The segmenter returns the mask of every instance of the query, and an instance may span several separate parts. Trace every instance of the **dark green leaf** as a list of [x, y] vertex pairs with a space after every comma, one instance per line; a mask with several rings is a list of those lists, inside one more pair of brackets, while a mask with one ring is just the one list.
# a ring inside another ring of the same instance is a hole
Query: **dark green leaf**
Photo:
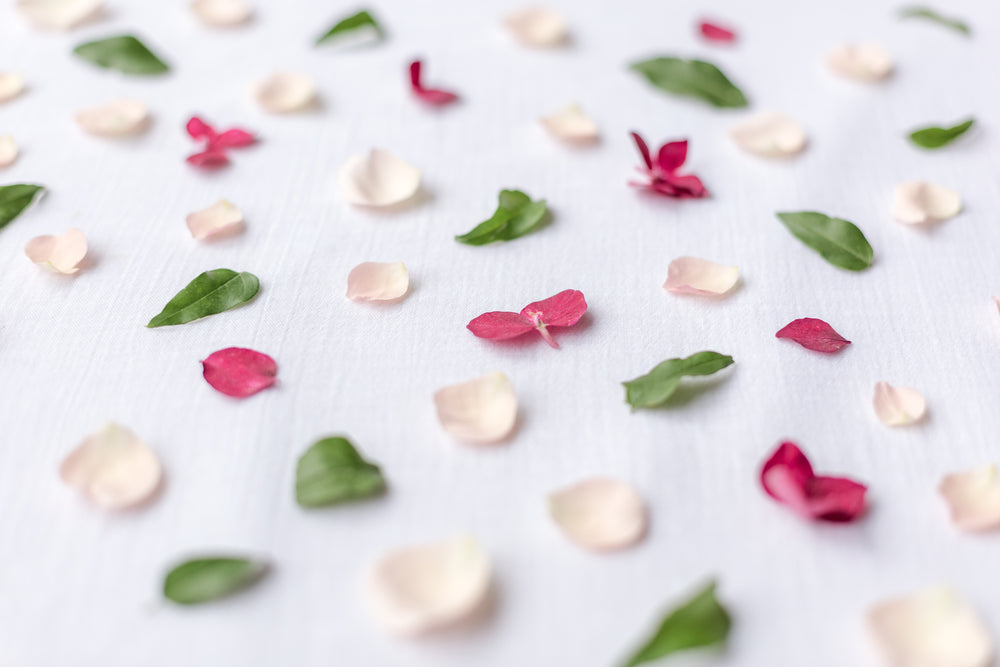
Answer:
[[384, 493], [385, 482], [378, 466], [364, 460], [348, 440], [341, 437], [329, 437], [316, 442], [301, 456], [298, 462], [296, 481], [296, 497], [298, 504], [304, 507], [320, 507], [368, 497]]
[[720, 605], [715, 596], [716, 582], [711, 582], [705, 588], [679, 607], [668, 613], [654, 633], [634, 655], [625, 663], [624, 667], [631, 667], [665, 657], [676, 652], [688, 649], [715, 646], [723, 644], [727, 638], [731, 625], [730, 617], [725, 608]]
[[659, 57], [631, 64], [631, 69], [645, 76], [651, 84], [669, 93], [697, 98], [719, 108], [739, 108], [746, 107], [748, 103], [743, 93], [713, 64], [698, 60], [686, 60], [674, 57]]
[[25, 209], [29, 207], [39, 193], [44, 190], [44, 186], [29, 184], [14, 184], [0, 187], [0, 230], [18, 217]]
[[949, 128], [942, 128], [933, 126], [917, 130], [913, 132], [909, 135], [910, 140], [915, 144], [924, 148], [933, 149], [941, 147], [950, 143], [970, 129], [975, 124], [975, 119], [971, 118], [961, 123]]
[[971, 35], [971, 30], [967, 24], [960, 20], [943, 16], [932, 9], [927, 7], [909, 7], [902, 10], [900, 14], [901, 18], [923, 18], [955, 30], [967, 36]]
[[830, 263], [837, 267], [853, 271], [860, 271], [871, 266], [873, 259], [873, 249], [859, 228], [852, 223], [843, 219], [830, 217], [818, 212], [789, 212], [776, 214], [794, 236], [817, 252]]
[[504, 190], [500, 193], [498, 206], [492, 217], [478, 225], [468, 233], [454, 237], [458, 241], [465, 244], [479, 246], [498, 241], [508, 241], [518, 238], [534, 231], [542, 224], [548, 209], [545, 200], [533, 201], [525, 193], [515, 190]]
[[74, 49], [74, 53], [81, 58], [103, 68], [114, 69], [126, 74], [143, 75], [155, 75], [167, 72], [170, 68], [135, 37], [130, 35], [123, 35], [81, 44]]
[[379, 41], [385, 38], [385, 33], [379, 24], [370, 12], [365, 9], [354, 14], [339, 21], [324, 34], [316, 40], [316, 45], [320, 45], [341, 35], [370, 27]]
[[646, 408], [660, 406], [671, 397], [679, 386], [682, 378], [686, 376], [700, 376], [711, 375], [733, 363], [734, 358], [711, 351], [703, 351], [684, 358], [675, 358], [664, 361], [656, 366], [647, 374], [623, 383], [626, 390], [626, 401], [634, 408]]
[[164, 309], [146, 325], [150, 328], [181, 324], [226, 311], [250, 300], [259, 292], [259, 279], [254, 275], [247, 272], [238, 273], [228, 269], [217, 269], [201, 273], [168, 302]]
[[163, 593], [165, 597], [177, 603], [188, 605], [202, 603], [235, 593], [257, 582], [267, 571], [267, 563], [240, 558], [224, 557], [215, 557], [189, 560], [173, 568], [164, 578]]

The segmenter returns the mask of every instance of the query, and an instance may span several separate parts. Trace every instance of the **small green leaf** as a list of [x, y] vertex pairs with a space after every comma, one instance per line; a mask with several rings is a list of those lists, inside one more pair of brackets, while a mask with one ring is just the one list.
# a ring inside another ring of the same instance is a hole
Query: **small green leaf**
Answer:
[[818, 212], [788, 212], [776, 214], [782, 222], [795, 237], [816, 251], [830, 263], [837, 267], [853, 271], [861, 271], [871, 266], [873, 259], [873, 249], [859, 228], [852, 223], [843, 219], [830, 217]]
[[927, 7], [908, 7], [900, 11], [900, 18], [923, 18], [955, 30], [967, 36], [971, 35], [971, 29], [967, 24], [960, 20], [943, 16], [932, 9]]
[[232, 594], [246, 588], [255, 583], [267, 572], [268, 566], [265, 562], [229, 557], [215, 557], [189, 560], [173, 568], [164, 578], [163, 593], [165, 597], [177, 603], [186, 605], [199, 604]]
[[302, 507], [320, 507], [364, 498], [384, 493], [385, 482], [378, 466], [363, 459], [350, 442], [343, 437], [329, 437], [316, 442], [301, 456], [298, 462], [296, 481], [296, 500]]
[[975, 122], [975, 118], [971, 118], [959, 124], [949, 128], [943, 128], [932, 126], [920, 129], [913, 132], [909, 135], [910, 140], [915, 144], [921, 147], [929, 149], [934, 149], [947, 145], [962, 135], [972, 127]]
[[354, 32], [361, 29], [370, 28], [374, 33], [378, 41], [384, 40], [385, 36], [384, 30], [369, 11], [362, 10], [339, 21], [324, 34], [318, 38], [315, 44], [320, 45], [326, 42], [334, 39], [341, 35]]
[[686, 60], [674, 57], [659, 57], [631, 64], [630, 68], [646, 77], [651, 84], [669, 93], [696, 98], [720, 108], [739, 108], [746, 107], [748, 103], [743, 93], [713, 64], [698, 60]]
[[44, 190], [44, 186], [29, 184], [14, 184], [0, 187], [0, 230], [15, 219], [32, 204], [38, 194]]
[[259, 279], [254, 275], [247, 272], [238, 273], [228, 269], [217, 269], [201, 273], [167, 303], [163, 310], [146, 325], [150, 328], [182, 324], [231, 309], [252, 299], [259, 292]]
[[167, 72], [170, 68], [152, 52], [136, 37], [129, 35], [123, 35], [81, 44], [74, 49], [74, 53], [81, 58], [103, 68], [114, 69], [126, 74], [141, 75], [155, 75]]
[[457, 241], [469, 245], [479, 246], [498, 241], [509, 241], [531, 233], [541, 226], [547, 211], [546, 200], [533, 201], [525, 193], [515, 190], [504, 190], [500, 193], [498, 206], [492, 217], [478, 225], [469, 232], [455, 237]]
[[663, 658], [678, 651], [694, 648], [710, 647], [723, 644], [727, 638], [731, 625], [731, 620], [727, 611], [717, 600], [715, 596], [716, 582], [710, 582], [707, 586], [682, 605], [668, 613], [658, 628], [639, 650], [634, 653], [623, 667], [631, 667]]
[[622, 383], [626, 390], [626, 401], [634, 408], [647, 408], [660, 406], [672, 396], [679, 386], [682, 378], [686, 376], [703, 376], [713, 374], [733, 363], [734, 358], [711, 351], [703, 351], [684, 358], [674, 358], [661, 362], [645, 375]]

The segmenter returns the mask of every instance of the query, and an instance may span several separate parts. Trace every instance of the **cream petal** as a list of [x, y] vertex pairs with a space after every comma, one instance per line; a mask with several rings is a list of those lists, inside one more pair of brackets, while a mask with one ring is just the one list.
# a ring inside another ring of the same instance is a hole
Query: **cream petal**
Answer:
[[379, 207], [390, 206], [407, 200], [418, 191], [420, 180], [420, 171], [397, 157], [380, 149], [372, 149], [367, 156], [352, 156], [338, 174], [341, 191], [347, 201], [356, 205]]
[[488, 556], [474, 537], [462, 536], [442, 542], [406, 548], [388, 554], [375, 563], [367, 579], [367, 597], [375, 619], [388, 631], [401, 635], [411, 636], [449, 628], [469, 620], [483, 609], [488, 598], [491, 584], [491, 564]]
[[408, 272], [403, 262], [365, 262], [353, 268], [348, 277], [347, 298], [357, 301], [368, 301], [372, 300], [381, 301], [398, 299], [406, 294], [409, 284]]
[[129, 429], [110, 423], [102, 430], [92, 435], [65, 458], [60, 467], [60, 475], [64, 482], [78, 489], [96, 505], [106, 509], [124, 509], [141, 503], [151, 497], [158, 488], [161, 477], [161, 466], [155, 454]]
[[253, 11], [252, 7], [242, 0], [194, 0], [189, 7], [204, 24], [214, 27], [227, 27], [239, 25], [247, 22], [252, 15]]
[[894, 197], [892, 214], [897, 221], [907, 224], [922, 224], [942, 221], [952, 218], [960, 212], [962, 207], [961, 197], [958, 193], [942, 186], [924, 182], [908, 182], [897, 185], [894, 190]]
[[595, 122], [589, 117], [576, 105], [571, 105], [554, 114], [542, 118], [541, 121], [548, 131], [556, 138], [573, 143], [587, 143], [596, 141], [599, 137], [599, 130]]
[[549, 496], [549, 507], [552, 518], [564, 533], [573, 541], [584, 548], [596, 550], [612, 550], [625, 548], [637, 542], [646, 533], [647, 517], [645, 503], [635, 489], [626, 482], [608, 478], [592, 478], [556, 492]]
[[205, 209], [189, 214], [186, 218], [186, 223], [192, 237], [199, 240], [206, 240], [231, 236], [243, 230], [244, 226], [244, 218], [242, 212], [232, 203], [223, 199]]
[[949, 507], [952, 521], [961, 530], [971, 532], [991, 530], [1000, 527], [1000, 476], [996, 465], [988, 465], [977, 469], [953, 473], [944, 476], [939, 485], [939, 490]]
[[993, 643], [985, 627], [974, 610], [948, 587], [935, 587], [904, 597], [883, 601], [868, 611], [869, 626], [875, 640], [892, 667], [986, 667], [992, 663]]
[[557, 46], [565, 42], [568, 36], [568, 30], [565, 20], [562, 15], [552, 10], [544, 8], [533, 7], [519, 10], [507, 15], [505, 19], [505, 24], [519, 42], [530, 46], [543, 47]]
[[730, 135], [740, 148], [748, 152], [762, 157], [773, 158], [787, 157], [802, 152], [806, 142], [806, 136], [802, 127], [792, 118], [784, 114], [773, 112], [764, 112], [740, 122], [731, 128]]
[[882, 47], [872, 44], [855, 45], [850, 43], [838, 47], [831, 51], [827, 57], [828, 66], [837, 74], [844, 77], [861, 81], [874, 82], [885, 78], [892, 72], [893, 64], [891, 57]]
[[72, 228], [60, 236], [43, 235], [32, 239], [25, 245], [25, 253], [32, 261], [54, 272], [69, 275], [79, 271], [79, 266], [87, 254], [87, 242], [82, 230]]
[[24, 91], [25, 85], [24, 77], [20, 73], [12, 72], [0, 72], [0, 104], [9, 101], [17, 97]]
[[444, 429], [456, 439], [473, 443], [495, 443], [507, 437], [515, 426], [517, 415], [517, 399], [509, 379], [501, 372], [494, 372], [472, 380], [440, 389], [434, 395], [438, 418]]
[[670, 292], [703, 295], [722, 295], [732, 289], [738, 281], [739, 277], [738, 267], [722, 265], [705, 259], [693, 257], [680, 257], [670, 262], [668, 269], [668, 276], [663, 288]]
[[259, 104], [267, 111], [274, 113], [287, 113], [300, 111], [309, 107], [316, 98], [316, 86], [311, 78], [302, 74], [291, 72], [278, 72], [257, 84], [254, 94]]
[[873, 404], [876, 413], [881, 422], [888, 426], [898, 426], [914, 424], [922, 419], [926, 411], [926, 404], [922, 395], [914, 389], [906, 387], [894, 387], [885, 382], [877, 382], [875, 389]]
[[122, 99], [84, 109], [75, 114], [76, 123], [87, 133], [95, 136], [113, 138], [133, 135], [143, 132], [148, 126], [149, 111], [147, 106], [142, 102], [131, 100]]
[[0, 169], [8, 167], [15, 162], [19, 154], [19, 150], [17, 145], [10, 135], [0, 136]]
[[103, 0], [20, 0], [17, 5], [18, 10], [32, 23], [37, 27], [52, 30], [68, 30], [76, 27], [98, 16], [103, 10]]

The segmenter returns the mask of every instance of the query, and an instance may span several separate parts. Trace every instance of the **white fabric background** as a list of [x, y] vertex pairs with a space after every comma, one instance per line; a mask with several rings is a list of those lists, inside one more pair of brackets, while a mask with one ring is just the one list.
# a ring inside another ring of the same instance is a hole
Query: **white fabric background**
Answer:
[[[0, 11], [0, 68], [24, 71], [31, 90], [0, 110], [0, 132], [15, 136], [24, 154], [0, 182], [42, 182], [50, 191], [38, 205], [0, 233], [0, 665], [601, 666], [619, 662], [665, 610], [714, 575], [736, 622], [723, 657], [677, 657], [671, 665], [812, 666], [878, 665], [864, 632], [863, 611], [876, 600], [941, 582], [956, 586], [1000, 637], [996, 536], [968, 537], [953, 531], [935, 488], [941, 474], [997, 460], [1000, 320], [989, 296], [1000, 291], [998, 268], [1000, 11], [986, 0], [938, 3], [974, 26], [973, 40], [919, 20], [900, 22], [893, 1], [552, 2], [572, 23], [573, 45], [549, 52], [521, 48], [499, 27], [506, 0], [381, 1], [372, 7], [391, 33], [388, 42], [371, 49], [312, 48], [312, 39], [355, 5], [307, 0], [259, 2], [257, 20], [247, 28], [217, 32], [200, 26], [183, 4], [117, 0], [107, 19], [66, 35], [34, 32], [6, 4]], [[389, 638], [369, 618], [359, 589], [366, 565], [391, 548], [465, 533], [477, 534], [495, 560], [498, 601], [490, 621], [469, 632], [412, 642]], [[161, 456], [168, 479], [164, 494], [148, 509], [122, 515], [100, 514], [60, 483], [56, 470], [65, 454], [110, 419], [134, 428]], [[557, 533], [545, 510], [547, 492], [592, 474], [620, 475], [638, 485], [651, 507], [651, 532], [637, 549], [606, 557], [581, 552]], [[765, 497], [757, 482], [759, 462], [786, 436], [799, 442], [821, 471], [848, 474], [870, 484], [871, 516], [851, 526], [808, 525]], [[392, 490], [384, 499], [321, 511], [303, 511], [292, 500], [295, 460], [316, 438], [347, 433], [365, 455], [382, 465]], [[436, 423], [431, 396], [437, 388], [497, 369], [511, 376], [522, 404], [522, 426], [510, 445], [476, 450], [451, 441]], [[190, 610], [161, 602], [159, 586], [168, 565], [206, 550], [256, 553], [274, 562], [273, 575], [247, 594]], [[425, 199], [400, 213], [353, 210], [337, 194], [334, 175], [347, 156], [381, 146], [424, 169]], [[591, 307], [587, 321], [557, 337], [564, 346], [492, 344], [472, 337], [464, 324], [482, 311], [518, 308], [567, 288], [582, 289]], [[660, 54], [703, 56], [719, 64], [750, 96], [751, 110], [721, 111], [661, 94], [625, 69], [636, 58]], [[681, 407], [630, 414], [620, 384], [664, 359], [707, 349], [735, 355], [736, 366]], [[257, 273], [263, 290], [250, 306], [184, 326], [147, 331], [143, 325], [196, 274], [218, 266]], [[680, 202], [643, 197], [625, 185], [639, 159], [626, 134], [634, 128], [653, 141], [690, 137], [690, 166], [714, 193], [710, 200]], [[858, 223], [875, 247], [875, 266], [859, 275], [831, 267], [782, 228], [775, 210], [820, 210]], [[506, 245], [467, 248], [451, 239], [490, 215], [504, 186], [548, 199], [555, 218], [546, 230]], [[811, 145], [800, 159], [776, 164], [741, 154], [725, 134], [733, 121], [765, 108], [788, 112], [807, 127]], [[279, 363], [279, 386], [241, 403], [218, 394], [201, 379], [200, 358], [229, 345], [270, 353]], [[132, 30], [173, 65], [165, 78], [129, 78], [94, 68], [70, 55], [75, 43]], [[917, 178], [960, 190], [967, 210], [930, 231], [905, 228], [889, 218], [892, 186]], [[661, 288], [669, 260], [685, 253], [740, 266], [744, 284], [731, 298], [716, 302], [668, 295]], [[233, 153], [233, 166], [212, 175], [194, 170], [182, 161], [195, 147], [182, 130], [191, 113], [258, 132], [261, 145]], [[148, 101], [156, 117], [151, 132], [133, 142], [86, 137], [71, 120], [74, 110], [123, 95]], [[247, 94], [251, 83], [282, 67], [315, 76], [325, 101], [322, 112], [294, 117], [265, 116]], [[390, 308], [351, 303], [343, 297], [348, 269], [364, 260], [406, 261], [414, 283], [410, 298]], [[882, 86], [835, 79], [822, 64], [826, 50], [848, 39], [880, 41], [897, 58], [898, 74]], [[74, 279], [48, 275], [22, 256], [28, 238], [80, 226], [90, 239], [94, 266]], [[924, 391], [931, 417], [919, 427], [891, 431], [878, 423], [869, 404], [876, 380]], [[224, 196], [246, 212], [247, 234], [212, 246], [190, 240], [183, 216]], [[600, 123], [605, 140], [596, 148], [570, 149], [547, 137], [535, 119], [575, 100]], [[772, 337], [790, 319], [825, 318], [855, 344], [833, 358]], [[410, 99], [404, 67], [417, 54], [425, 57], [427, 82], [459, 90], [463, 104], [434, 112]], [[967, 138], [944, 150], [923, 153], [903, 138], [913, 127], [971, 116], [980, 122]], [[740, 29], [739, 46], [721, 49], [698, 41], [692, 25], [703, 15], [718, 15]]]

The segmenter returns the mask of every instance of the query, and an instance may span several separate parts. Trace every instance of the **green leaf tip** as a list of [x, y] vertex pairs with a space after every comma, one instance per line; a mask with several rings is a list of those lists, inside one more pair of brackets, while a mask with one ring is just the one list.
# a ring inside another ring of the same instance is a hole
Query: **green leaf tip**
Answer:
[[32, 204], [45, 189], [44, 186], [32, 184], [13, 184], [0, 187], [0, 230], [19, 216]]
[[369, 27], [373, 31], [377, 41], [385, 40], [385, 31], [369, 10], [361, 10], [354, 14], [340, 20], [316, 40], [315, 45], [318, 46], [323, 44], [345, 34], [352, 33]]
[[629, 68], [642, 75], [654, 86], [671, 94], [698, 99], [718, 108], [742, 108], [748, 105], [747, 99], [741, 90], [714, 64], [699, 60], [687, 60], [675, 57], [657, 57], [631, 64]]
[[136, 37], [131, 35], [120, 35], [77, 45], [73, 52], [79, 57], [99, 67], [116, 70], [129, 75], [157, 75], [169, 71], [169, 66], [158, 57]]
[[547, 204], [545, 200], [532, 201], [528, 195], [518, 190], [502, 190], [498, 197], [498, 205], [492, 216], [465, 234], [455, 236], [455, 240], [467, 245], [480, 246], [499, 241], [510, 241], [531, 233], [545, 225], [547, 211]]
[[818, 253], [829, 263], [839, 268], [852, 271], [860, 271], [869, 268], [873, 261], [873, 250], [863, 233], [857, 226], [847, 220], [831, 217], [817, 212], [804, 211], [800, 212], [780, 212], [775, 215], [795, 237]]
[[913, 131], [909, 135], [909, 139], [916, 145], [926, 149], [934, 149], [942, 147], [951, 143], [964, 134], [975, 125], [975, 118], [970, 118], [965, 121], [951, 127], [943, 128], [935, 126], [931, 126]]
[[672, 397], [679, 387], [683, 378], [687, 376], [705, 376], [713, 374], [733, 364], [733, 357], [712, 351], [702, 351], [684, 358], [676, 358], [668, 359], [658, 364], [647, 374], [622, 383], [626, 391], [626, 401], [633, 409], [658, 407], [663, 405]]
[[928, 7], [920, 6], [906, 7], [900, 11], [900, 17], [904, 19], [911, 18], [921, 18], [938, 24], [956, 31], [966, 36], [971, 36], [971, 28], [964, 22], [958, 19], [951, 17], [947, 17]]

